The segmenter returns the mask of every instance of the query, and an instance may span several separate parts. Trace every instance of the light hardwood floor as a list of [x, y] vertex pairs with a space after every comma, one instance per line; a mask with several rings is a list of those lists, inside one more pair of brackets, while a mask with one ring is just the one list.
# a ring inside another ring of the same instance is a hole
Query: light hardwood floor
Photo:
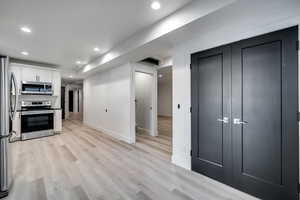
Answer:
[[162, 117], [158, 117], [158, 136], [156, 137], [150, 136], [149, 133], [144, 132], [146, 131], [141, 131], [139, 128], [137, 131], [137, 143], [136, 145], [140, 147], [147, 152], [155, 154], [168, 161], [171, 161], [172, 149], [172, 118]]
[[158, 116], [158, 129], [159, 135], [164, 136], [170, 137], [171, 139], [172, 135], [172, 117], [170, 117]]
[[82, 121], [83, 119], [83, 113], [82, 112], [78, 113], [80, 112], [73, 113], [75, 112], [69, 112], [69, 119], [72, 120], [77, 120]]
[[135, 145], [130, 145], [112, 138], [104, 134], [84, 126], [80, 121], [65, 121], [63, 125], [63, 133], [55, 136], [22, 142], [12, 144], [14, 183], [9, 197], [5, 199], [14, 200], [133, 200], [236, 200], [240, 199], [249, 200], [254, 198], [210, 179], [201, 175], [178, 167], [162, 159], [154, 154], [147, 152]]

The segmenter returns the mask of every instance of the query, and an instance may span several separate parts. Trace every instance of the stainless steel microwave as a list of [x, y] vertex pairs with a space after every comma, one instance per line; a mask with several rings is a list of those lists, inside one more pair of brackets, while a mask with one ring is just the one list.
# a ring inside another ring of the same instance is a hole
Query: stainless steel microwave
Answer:
[[26, 95], [53, 95], [53, 92], [52, 83], [44, 82], [36, 82], [26, 81], [22, 81], [21, 92], [21, 94]]

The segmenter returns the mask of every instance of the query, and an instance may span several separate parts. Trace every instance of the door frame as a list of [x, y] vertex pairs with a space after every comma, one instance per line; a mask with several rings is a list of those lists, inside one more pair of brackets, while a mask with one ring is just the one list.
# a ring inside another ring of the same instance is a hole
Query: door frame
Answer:
[[150, 135], [153, 136], [158, 136], [157, 123], [157, 70], [155, 66], [151, 65], [147, 66], [147, 64], [133, 63], [132, 62], [131, 79], [131, 101], [130, 105], [131, 109], [130, 114], [131, 112], [130, 133], [130, 142], [132, 143], [136, 143], [136, 127], [135, 129], [136, 121], [136, 116], [135, 101], [136, 97], [135, 86], [136, 82], [135, 77], [135, 73], [138, 72], [145, 73], [150, 75], [153, 77], [152, 82], [152, 109], [151, 126]]

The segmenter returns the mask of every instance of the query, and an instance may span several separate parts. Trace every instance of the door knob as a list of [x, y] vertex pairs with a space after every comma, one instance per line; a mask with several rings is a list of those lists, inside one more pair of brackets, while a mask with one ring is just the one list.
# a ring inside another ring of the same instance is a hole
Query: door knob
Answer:
[[217, 119], [217, 121], [225, 123], [228, 123], [229, 122], [229, 118], [227, 117], [222, 118], [224, 119]]
[[246, 121], [242, 121], [238, 118], [234, 118], [233, 123], [234, 124], [241, 125], [239, 124], [245, 125], [243, 124], [248, 124], [248, 122]]

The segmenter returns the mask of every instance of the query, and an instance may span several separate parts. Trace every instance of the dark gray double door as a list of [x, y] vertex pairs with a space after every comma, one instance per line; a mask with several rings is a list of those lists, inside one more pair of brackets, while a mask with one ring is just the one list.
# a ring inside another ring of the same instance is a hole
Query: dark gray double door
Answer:
[[196, 171], [229, 185], [263, 199], [278, 200], [298, 200], [298, 161], [299, 157], [298, 138], [298, 54], [296, 46], [298, 35], [298, 26], [245, 40], [228, 45], [197, 53], [192, 55], [192, 142], [192, 170]]

